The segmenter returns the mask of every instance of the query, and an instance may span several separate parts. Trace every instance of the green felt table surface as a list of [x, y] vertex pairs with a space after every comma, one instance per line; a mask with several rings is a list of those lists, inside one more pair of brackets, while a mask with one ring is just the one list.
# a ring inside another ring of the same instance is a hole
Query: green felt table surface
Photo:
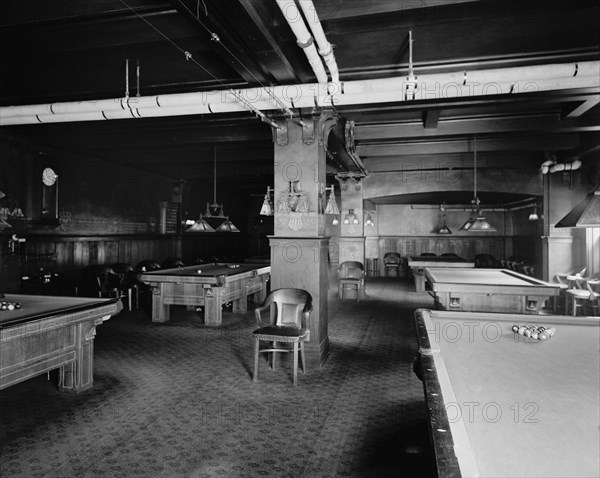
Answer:
[[502, 269], [487, 269], [483, 268], [465, 269], [427, 268], [428, 274], [432, 281], [461, 284], [473, 284], [508, 285], [520, 286], [535, 285], [552, 285], [543, 281], [511, 271]]
[[[455, 449], [465, 476], [477, 473], [481, 476], [537, 476], [541, 477], [564, 476], [600, 476], [600, 317], [539, 316], [433, 311], [426, 310], [423, 314], [430, 347], [428, 351], [433, 358], [443, 396], [442, 400], [450, 423]], [[515, 324], [555, 327], [556, 333], [546, 341], [533, 340], [512, 332], [511, 327]], [[424, 345], [421, 328], [420, 346]]]
[[181, 276], [214, 277], [222, 275], [228, 276], [247, 272], [265, 267], [265, 264], [239, 263], [208, 263], [202, 264], [171, 269], [166, 269], [142, 273], [157, 276]]
[[118, 299], [107, 299], [76, 297], [50, 296], [14, 294], [5, 294], [4, 298], [0, 299], [2, 301], [18, 302], [22, 305], [20, 309], [8, 310], [0, 310], [0, 328], [24, 322], [46, 318], [53, 316], [77, 312], [116, 302]]

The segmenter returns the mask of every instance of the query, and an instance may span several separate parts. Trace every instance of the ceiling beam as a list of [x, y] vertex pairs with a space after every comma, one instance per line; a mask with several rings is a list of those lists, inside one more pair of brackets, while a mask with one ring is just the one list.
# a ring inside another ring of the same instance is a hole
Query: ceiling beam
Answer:
[[585, 132], [600, 131], [600, 124], [593, 118], [581, 120], [573, 119], [560, 120], [559, 114], [544, 114], [540, 115], [526, 115], [497, 118], [478, 117], [462, 119], [449, 119], [443, 120], [434, 128], [427, 128], [425, 124], [410, 122], [399, 124], [385, 124], [379, 125], [357, 126], [355, 132], [357, 142], [367, 143], [378, 140], [444, 136], [451, 136], [519, 132]]
[[423, 115], [423, 127], [426, 129], [436, 129], [438, 126], [439, 119], [441, 111], [439, 110], [426, 110]]
[[[357, 145], [357, 152], [363, 158], [382, 156], [399, 156], [433, 154], [443, 154], [473, 152], [473, 141], [461, 139], [451, 141], [445, 140], [425, 142], [420, 141], [401, 143], [362, 145]], [[558, 135], [557, 134], [519, 138], [494, 139], [482, 138], [477, 140], [477, 151], [536, 151], [572, 149], [578, 147], [580, 143], [579, 135], [575, 134]]]
[[355, 127], [355, 137], [358, 142], [366, 142], [376, 140], [440, 136], [463, 135], [519, 131], [541, 131], [556, 127], [560, 121], [559, 115], [533, 115], [531, 116], [522, 116], [498, 118], [472, 118], [456, 120], [442, 120], [433, 128], [427, 128], [427, 120], [425, 124], [414, 122], [415, 123], [359, 126]]
[[[369, 173], [378, 173], [404, 171], [431, 171], [449, 169], [456, 170], [473, 168], [474, 156], [472, 152], [469, 153], [434, 155], [373, 157], [364, 160]], [[524, 169], [539, 168], [544, 159], [541, 154], [536, 152], [528, 153], [509, 153], [483, 152], [478, 154], [477, 163], [479, 169], [492, 169], [499, 168]]]
[[[299, 70], [297, 71], [281, 48], [281, 43], [271, 32], [271, 24], [273, 20], [274, 13], [277, 9], [264, 2], [253, 2], [249, 0], [238, 0], [239, 3], [231, 1], [225, 2], [221, 0], [222, 8], [237, 8], [232, 13], [231, 17], [237, 21], [238, 28], [248, 30], [244, 36], [248, 45], [252, 48], [254, 55], [259, 56], [265, 69], [271, 73], [276, 81], [280, 83], [287, 83], [297, 81], [304, 83], [311, 81], [311, 77]], [[241, 15], [237, 10], [241, 10], [246, 15]]]
[[570, 119], [579, 117], [600, 103], [600, 95], [597, 95], [586, 100], [574, 108], [564, 115], [564, 118]]

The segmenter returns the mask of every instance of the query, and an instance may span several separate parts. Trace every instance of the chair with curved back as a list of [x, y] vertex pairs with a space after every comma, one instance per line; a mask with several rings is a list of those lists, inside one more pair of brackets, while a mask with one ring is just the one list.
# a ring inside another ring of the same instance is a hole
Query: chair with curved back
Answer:
[[151, 259], [143, 260], [138, 263], [135, 268], [136, 276], [136, 280], [138, 284], [139, 293], [138, 304], [138, 308], [141, 305], [144, 310], [151, 316], [152, 302], [149, 285], [148, 285], [137, 280], [137, 274], [145, 272], [150, 272], [162, 269], [161, 265], [158, 261]]
[[587, 281], [586, 285], [590, 293], [589, 301], [589, 305], [592, 310], [592, 315], [596, 316], [600, 316], [600, 279], [596, 278]]
[[495, 268], [499, 266], [498, 262], [492, 255], [488, 254], [476, 254], [474, 260], [474, 264], [476, 268]]
[[[271, 368], [276, 368], [276, 353], [293, 353], [293, 386], [297, 386], [298, 355], [300, 354], [303, 374], [306, 366], [304, 347], [304, 342], [310, 338], [310, 313], [312, 309], [312, 296], [305, 290], [293, 288], [282, 288], [271, 291], [261, 306], [255, 309], [255, 317], [259, 328], [253, 331], [255, 343], [253, 381], [257, 383], [258, 377], [259, 357], [261, 353], [271, 353]], [[272, 346], [260, 349], [261, 342], [269, 342]], [[263, 319], [261, 312], [269, 309], [268, 318]], [[287, 344], [292, 344], [292, 348], [279, 346], [278, 343]]]
[[346, 261], [338, 266], [338, 295], [340, 300], [344, 300], [347, 290], [355, 291], [357, 303], [364, 298], [365, 288], [365, 273], [363, 264], [357, 261]]
[[438, 256], [434, 253], [430, 252], [425, 252], [420, 254], [420, 257], [436, 257]]
[[111, 297], [122, 298], [125, 290], [121, 276], [115, 272], [110, 265], [95, 264], [84, 267], [81, 272], [81, 277], [77, 289], [77, 295], [92, 297]]
[[572, 315], [577, 316], [577, 309], [581, 308], [583, 311], [585, 306], [592, 297], [594, 291], [588, 288], [587, 282], [591, 280], [578, 274], [566, 276], [569, 287], [566, 291], [565, 312], [567, 315], [569, 312], [569, 306], [571, 307]]
[[128, 300], [128, 306], [129, 310], [133, 310], [134, 302], [135, 297], [135, 308], [139, 307], [139, 283], [137, 280], [137, 274], [135, 269], [132, 264], [126, 263], [115, 263], [110, 266], [116, 273], [121, 276], [121, 282], [123, 290], [126, 292]]
[[162, 269], [167, 269], [180, 268], [185, 266], [185, 264], [181, 257], [169, 257], [167, 258], [166, 258], [162, 265]]
[[396, 272], [396, 277], [400, 277], [400, 270], [402, 262], [401, 255], [396, 252], [388, 252], [384, 254], [383, 260], [385, 275], [387, 277], [389, 272]]

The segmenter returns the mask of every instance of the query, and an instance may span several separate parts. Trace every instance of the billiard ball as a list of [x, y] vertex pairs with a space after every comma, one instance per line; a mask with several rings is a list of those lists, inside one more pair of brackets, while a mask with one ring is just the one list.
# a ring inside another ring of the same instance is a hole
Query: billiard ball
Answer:
[[547, 331], [543, 331], [539, 333], [538, 338], [540, 340], [544, 341], [548, 339], [549, 337], [549, 335], [545, 332]]
[[512, 326], [512, 330], [514, 333], [518, 333], [520, 328], [518, 325], [514, 325]]

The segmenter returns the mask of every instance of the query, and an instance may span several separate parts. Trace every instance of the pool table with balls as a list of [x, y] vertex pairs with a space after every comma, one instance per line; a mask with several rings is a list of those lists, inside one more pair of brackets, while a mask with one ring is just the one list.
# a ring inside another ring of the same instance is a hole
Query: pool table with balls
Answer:
[[[423, 383], [430, 424], [430, 430], [439, 476], [522, 477], [600, 477], [600, 319], [596, 317], [534, 316], [524, 314], [464, 313], [419, 309], [414, 312], [419, 346], [419, 360], [415, 360], [415, 371]], [[512, 331], [514, 325], [555, 328], [554, 334], [544, 340], [534, 339]]]
[[7, 294], [0, 300], [21, 305], [18, 308], [0, 310], [0, 390], [55, 369], [59, 369], [59, 390], [80, 392], [93, 386], [93, 345], [96, 327], [122, 310], [122, 303], [117, 299], [108, 299]]
[[170, 305], [183, 305], [191, 307], [204, 307], [204, 325], [220, 325], [222, 321], [222, 307], [231, 301], [233, 305], [233, 312], [247, 312], [247, 298], [252, 295], [255, 302], [262, 303], [266, 297], [267, 289], [267, 283], [270, 277], [270, 265], [246, 263], [209, 263], [178, 268], [139, 273], [137, 279], [149, 285], [152, 293], [152, 322], [167, 322], [170, 318]]
[[426, 279], [424, 273], [424, 269], [427, 267], [462, 268], [473, 268], [475, 264], [474, 260], [470, 260], [458, 257], [448, 256], [408, 256], [407, 261], [408, 265], [411, 269], [414, 277], [415, 287], [417, 292], [424, 292]]
[[539, 314], [547, 299], [560, 294], [560, 286], [518, 273], [513, 270], [480, 268], [468, 269], [425, 268], [425, 275], [431, 287], [437, 307], [443, 310], [458, 311], [501, 312], [527, 314]]

